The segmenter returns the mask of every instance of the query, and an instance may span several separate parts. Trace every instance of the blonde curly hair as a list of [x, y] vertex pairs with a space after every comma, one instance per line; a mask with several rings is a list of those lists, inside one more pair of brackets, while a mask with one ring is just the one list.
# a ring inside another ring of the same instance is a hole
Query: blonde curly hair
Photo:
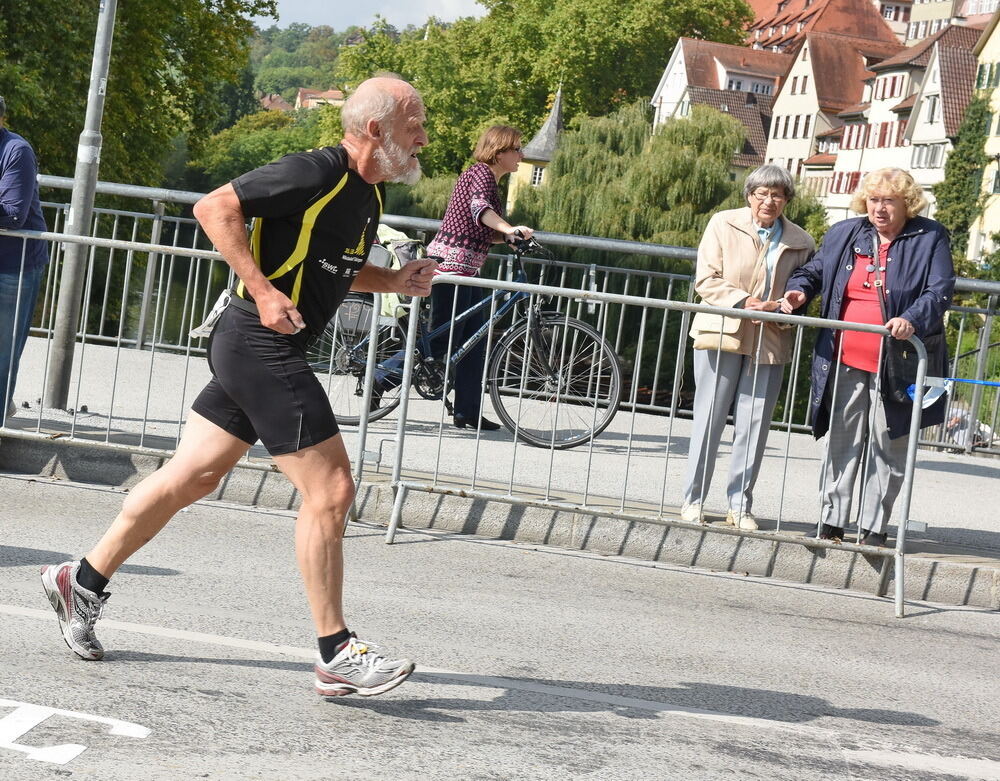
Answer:
[[908, 219], [918, 215], [928, 203], [922, 190], [910, 173], [900, 168], [887, 167], [870, 172], [863, 178], [850, 203], [850, 208], [861, 215], [867, 213], [867, 199], [876, 193], [902, 198], [906, 205]]

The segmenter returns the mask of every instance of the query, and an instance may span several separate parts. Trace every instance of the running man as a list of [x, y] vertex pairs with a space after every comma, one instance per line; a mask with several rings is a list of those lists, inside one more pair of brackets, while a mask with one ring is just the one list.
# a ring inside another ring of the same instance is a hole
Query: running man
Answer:
[[[93, 630], [108, 597], [107, 581], [133, 553], [156, 535], [179, 510], [210, 494], [258, 438], [302, 497], [295, 530], [296, 553], [318, 638], [319, 654], [315, 667], [317, 692], [324, 696], [380, 694], [402, 683], [415, 667], [409, 659], [391, 660], [348, 630], [342, 610], [342, 536], [355, 491], [348, 456], [328, 399], [305, 357], [306, 344], [323, 330], [349, 290], [423, 296], [429, 294], [435, 262], [419, 259], [395, 271], [364, 264], [381, 216], [385, 181], [415, 182], [421, 174], [417, 155], [426, 142], [424, 106], [415, 88], [398, 78], [380, 77], [363, 82], [342, 108], [343, 140], [340, 145], [291, 155], [241, 176], [202, 198], [194, 207], [195, 216], [240, 280], [230, 304], [213, 329], [207, 353], [213, 378], [195, 400], [174, 457], [130, 492], [118, 517], [85, 558], [43, 568], [42, 581], [68, 646], [82, 659], [99, 660], [105, 653]], [[249, 240], [245, 219], [254, 218]]]

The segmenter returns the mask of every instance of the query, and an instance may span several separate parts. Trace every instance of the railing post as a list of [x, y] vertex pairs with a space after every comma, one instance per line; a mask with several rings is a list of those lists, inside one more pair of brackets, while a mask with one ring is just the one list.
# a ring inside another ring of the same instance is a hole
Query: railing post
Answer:
[[[143, 349], [149, 313], [149, 308], [160, 256], [159, 252], [149, 253], [147, 264], [140, 307], [136, 339], [136, 349]], [[160, 244], [165, 208], [164, 203], [156, 199], [153, 204], [154, 214], [150, 242], [152, 244]]]
[[[982, 382], [985, 378], [989, 345], [991, 339], [993, 315], [998, 302], [997, 295], [989, 295], [987, 302], [987, 311], [983, 327], [980, 329], [975, 379]], [[967, 453], [971, 452], [976, 439], [975, 435], [978, 426], [983, 394], [983, 386], [975, 384], [972, 390], [972, 399], [970, 407], [970, 432], [964, 447]]]
[[[101, 0], [96, 32], [84, 131], [80, 134], [69, 216], [66, 225], [66, 234], [83, 236], [90, 225], [96, 188], [102, 142], [101, 129], [117, 0]], [[54, 408], [65, 409], [67, 404], [77, 329], [81, 306], [81, 295], [87, 263], [87, 246], [70, 241], [65, 247], [63, 264], [51, 351], [52, 359], [44, 396]]]

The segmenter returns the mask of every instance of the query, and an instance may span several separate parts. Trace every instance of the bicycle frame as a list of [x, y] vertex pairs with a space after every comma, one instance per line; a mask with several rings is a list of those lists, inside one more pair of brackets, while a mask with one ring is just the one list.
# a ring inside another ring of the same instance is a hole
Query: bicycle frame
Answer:
[[[445, 323], [428, 333], [421, 333], [418, 338], [421, 354], [425, 356], [431, 355], [433, 341], [445, 334], [450, 328], [489, 306], [498, 299], [507, 296], [507, 300], [503, 302], [475, 333], [470, 336], [463, 344], [452, 352], [449, 361], [453, 368], [488, 332], [490, 328], [516, 306], [517, 302], [528, 297], [527, 293], [498, 290], [471, 307], [457, 314], [454, 319]], [[527, 278], [523, 269], [519, 269], [514, 278], [514, 282], [525, 282]]]

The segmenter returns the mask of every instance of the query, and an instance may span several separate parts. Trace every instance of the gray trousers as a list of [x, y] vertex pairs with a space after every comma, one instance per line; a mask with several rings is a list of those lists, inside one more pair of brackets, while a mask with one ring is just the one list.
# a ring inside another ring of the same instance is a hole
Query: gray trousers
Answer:
[[709, 491], [722, 432], [731, 408], [734, 420], [733, 448], [730, 460], [727, 493], [729, 508], [734, 511], [752, 511], [752, 493], [765, 448], [769, 427], [782, 382], [784, 365], [759, 365], [749, 356], [712, 350], [694, 350], [694, 367], [696, 387], [684, 496], [685, 503], [702, 502]]
[[893, 505], [902, 485], [907, 449], [908, 435], [889, 440], [883, 403], [877, 389], [876, 374], [839, 364], [835, 375], [828, 378], [828, 389], [824, 403], [830, 405], [832, 400], [825, 467], [822, 474], [820, 490], [822, 499], [821, 522], [842, 528], [848, 525], [851, 515], [855, 481], [860, 465], [864, 462], [858, 523], [861, 529], [883, 533], [891, 515]]

